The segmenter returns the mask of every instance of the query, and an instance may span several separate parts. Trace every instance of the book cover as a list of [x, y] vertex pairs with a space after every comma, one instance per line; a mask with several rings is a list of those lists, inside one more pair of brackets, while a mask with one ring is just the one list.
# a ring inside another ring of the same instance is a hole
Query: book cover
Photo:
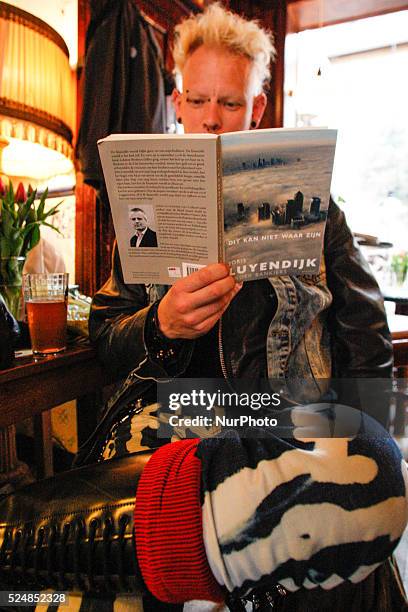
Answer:
[[336, 138], [336, 131], [325, 129], [273, 129], [221, 135], [225, 255], [225, 261], [229, 262], [234, 273], [239, 280], [250, 280], [276, 275], [315, 274], [319, 272], [328, 207]]
[[319, 270], [328, 204], [336, 134], [332, 129], [270, 129], [223, 134], [161, 135], [127, 134], [112, 135], [98, 142], [100, 155], [112, 213], [125, 283], [155, 283], [170, 284], [205, 265], [218, 261], [227, 261], [238, 280], [253, 280], [279, 274], [316, 274]]
[[98, 142], [99, 150], [112, 213], [124, 279], [126, 283], [149, 283], [172, 284], [178, 279], [209, 263], [218, 261], [220, 254], [219, 244], [220, 228], [218, 209], [217, 148], [217, 136], [208, 134], [186, 135], [160, 135], [127, 134], [110, 136]]

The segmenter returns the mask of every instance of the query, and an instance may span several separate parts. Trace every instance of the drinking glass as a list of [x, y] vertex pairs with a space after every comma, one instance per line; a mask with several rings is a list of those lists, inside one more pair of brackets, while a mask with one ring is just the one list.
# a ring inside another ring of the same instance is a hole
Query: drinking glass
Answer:
[[66, 348], [67, 311], [68, 289], [68, 273], [41, 273], [37, 274], [27, 274], [23, 276], [23, 291], [33, 355], [45, 356], [58, 353]]

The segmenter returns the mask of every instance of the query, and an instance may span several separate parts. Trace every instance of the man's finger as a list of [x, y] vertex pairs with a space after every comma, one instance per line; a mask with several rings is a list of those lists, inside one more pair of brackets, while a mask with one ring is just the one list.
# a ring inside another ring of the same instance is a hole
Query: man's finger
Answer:
[[231, 301], [238, 292], [242, 285], [236, 284], [233, 289], [221, 298], [216, 301], [206, 304], [199, 308], [197, 308], [186, 317], [187, 323], [193, 327], [202, 323], [210, 318], [216, 317], [220, 317], [222, 314], [228, 307]]
[[191, 274], [187, 277], [176, 283], [173, 287], [180, 291], [185, 291], [191, 293], [203, 288], [210, 284], [228, 276], [229, 276], [229, 268], [227, 264], [221, 263], [214, 264], [211, 264]]
[[223, 313], [225, 312], [229, 305], [229, 302], [223, 306], [220, 310], [205, 320], [202, 324], [198, 326], [199, 336], [203, 335], [209, 332], [220, 319]]
[[204, 287], [186, 295], [186, 300], [188, 303], [189, 308], [194, 309], [216, 302], [222, 299], [234, 289], [235, 285], [235, 281], [233, 277], [229, 275]]

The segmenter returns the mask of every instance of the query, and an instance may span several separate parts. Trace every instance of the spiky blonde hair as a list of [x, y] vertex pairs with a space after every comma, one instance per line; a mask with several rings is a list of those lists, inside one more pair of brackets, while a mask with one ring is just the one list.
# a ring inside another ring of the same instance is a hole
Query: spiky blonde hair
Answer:
[[255, 20], [249, 21], [227, 10], [217, 2], [207, 7], [205, 11], [197, 15], [192, 15], [176, 26], [173, 53], [175, 64], [175, 71], [181, 75], [187, 59], [200, 45], [219, 46], [237, 54], [246, 56], [253, 61], [257, 86], [260, 92], [264, 86], [268, 84], [270, 79], [270, 63], [274, 58], [276, 53], [272, 33], [265, 30]]

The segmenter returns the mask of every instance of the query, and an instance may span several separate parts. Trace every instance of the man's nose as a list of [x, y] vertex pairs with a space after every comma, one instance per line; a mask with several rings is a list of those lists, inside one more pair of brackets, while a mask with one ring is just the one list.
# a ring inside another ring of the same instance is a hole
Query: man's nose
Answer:
[[215, 132], [221, 129], [222, 123], [220, 108], [217, 100], [210, 100], [206, 106], [206, 114], [203, 123], [205, 130], [209, 132]]

